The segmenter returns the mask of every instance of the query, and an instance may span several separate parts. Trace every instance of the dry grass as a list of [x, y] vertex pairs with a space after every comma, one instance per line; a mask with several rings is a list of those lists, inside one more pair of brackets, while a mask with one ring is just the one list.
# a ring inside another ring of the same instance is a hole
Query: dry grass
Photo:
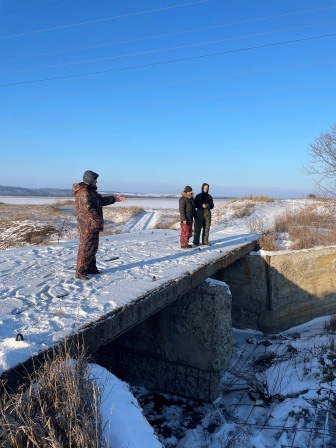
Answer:
[[[67, 200], [63, 201], [58, 201], [50, 205], [35, 205], [19, 204], [15, 205], [7, 204], [0, 204], [0, 250], [30, 245], [49, 244], [57, 243], [61, 239], [78, 238], [76, 219], [73, 200]], [[115, 207], [104, 207], [105, 229], [103, 235], [109, 235], [115, 233], [121, 233], [120, 227], [131, 219], [144, 211], [141, 207]]]
[[260, 248], [266, 251], [275, 251], [278, 249], [277, 246], [277, 240], [275, 235], [270, 233], [266, 233], [265, 235], [258, 240], [258, 244]]
[[324, 329], [326, 333], [336, 334], [336, 315], [332, 315], [326, 323], [325, 321]]
[[305, 206], [302, 210], [286, 211], [276, 219], [273, 230], [263, 237], [260, 241], [260, 248], [266, 250], [273, 250], [268, 248], [271, 244], [271, 235], [273, 241], [277, 241], [279, 233], [286, 233], [288, 238], [292, 243], [289, 249], [300, 250], [320, 246], [336, 245], [336, 224], [335, 203], [326, 201]]
[[250, 216], [253, 212], [253, 211], [255, 204], [253, 203], [246, 203], [237, 208], [231, 218], [235, 219], [239, 219]]
[[73, 201], [69, 204], [65, 204], [69, 201], [65, 201], [49, 205], [42, 205], [4, 204], [0, 204], [0, 220], [9, 222], [12, 221], [20, 221], [29, 219], [32, 220], [45, 220], [60, 219], [60, 215], [65, 216], [69, 216], [70, 212], [74, 212], [74, 205]]
[[116, 207], [110, 206], [112, 207], [104, 207], [104, 219], [107, 224], [118, 225], [123, 224], [127, 222], [131, 219], [134, 218], [143, 212], [145, 212], [143, 208], [136, 206], [126, 207], [128, 206], [122, 207]]
[[154, 229], [171, 229], [176, 227], [176, 225], [179, 225], [180, 221], [180, 217], [179, 213], [175, 212], [177, 213], [172, 213], [161, 215], [154, 227]]
[[70, 199], [68, 200], [62, 200], [64, 201], [59, 200], [55, 201], [56, 202], [52, 204], [48, 206], [47, 206], [52, 212], [61, 213], [65, 210], [63, 209], [69, 209], [74, 211], [75, 207], [75, 201]]
[[274, 202], [274, 199], [266, 195], [255, 195], [251, 194], [239, 199], [242, 200], [247, 200], [255, 202], [259, 202], [266, 203]]
[[29, 387], [14, 394], [4, 393], [0, 409], [0, 448], [107, 448], [108, 446], [103, 437], [102, 418], [100, 412], [101, 392], [89, 376], [87, 361], [83, 355], [79, 356], [77, 360], [73, 361], [68, 353], [58, 353], [53, 360], [48, 360], [36, 374], [36, 383], [31, 377]]
[[60, 237], [60, 231], [48, 223], [33, 222], [28, 220], [17, 220], [11, 223], [1, 223], [0, 244], [0, 249], [5, 249], [13, 247], [27, 246], [33, 244], [42, 244], [50, 241], [51, 236]]

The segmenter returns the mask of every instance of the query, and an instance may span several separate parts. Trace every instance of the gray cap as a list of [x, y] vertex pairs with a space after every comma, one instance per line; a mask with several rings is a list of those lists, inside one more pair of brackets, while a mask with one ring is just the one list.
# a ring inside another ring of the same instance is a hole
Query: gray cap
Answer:
[[83, 176], [83, 180], [85, 183], [90, 185], [91, 184], [97, 179], [99, 175], [92, 171], [89, 170], [85, 171]]

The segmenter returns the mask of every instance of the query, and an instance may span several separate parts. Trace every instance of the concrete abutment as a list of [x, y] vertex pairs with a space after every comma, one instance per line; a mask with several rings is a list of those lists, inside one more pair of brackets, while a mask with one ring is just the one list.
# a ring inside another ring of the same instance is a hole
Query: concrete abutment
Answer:
[[232, 343], [231, 302], [231, 295], [228, 287], [223, 282], [210, 279], [206, 279], [202, 284], [116, 339], [100, 348], [93, 355], [96, 362], [108, 368], [115, 374], [131, 384], [142, 385], [154, 390], [167, 392], [205, 401], [212, 401], [218, 396], [221, 370], [226, 367], [231, 357]]
[[323, 248], [287, 252], [276, 252], [260, 255], [252, 254], [240, 259], [225, 269], [218, 271], [215, 277], [227, 283], [230, 287], [232, 295], [232, 321], [234, 327], [242, 329], [249, 328], [259, 330], [265, 333], [274, 333], [285, 330], [309, 321], [317, 317], [336, 314], [336, 247]]

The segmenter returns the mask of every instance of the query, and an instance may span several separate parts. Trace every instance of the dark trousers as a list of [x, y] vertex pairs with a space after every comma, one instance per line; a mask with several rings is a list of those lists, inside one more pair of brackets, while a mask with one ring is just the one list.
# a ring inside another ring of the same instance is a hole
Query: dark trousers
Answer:
[[92, 232], [81, 232], [79, 236], [79, 243], [76, 272], [76, 275], [85, 275], [93, 272], [97, 270], [96, 263], [96, 254], [98, 249], [99, 241], [99, 231]]

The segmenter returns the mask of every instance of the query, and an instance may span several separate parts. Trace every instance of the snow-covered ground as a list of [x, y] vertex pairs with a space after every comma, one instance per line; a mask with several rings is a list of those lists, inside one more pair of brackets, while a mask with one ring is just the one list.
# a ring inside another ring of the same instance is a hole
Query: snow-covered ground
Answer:
[[[286, 209], [297, 209], [305, 204], [306, 200], [287, 200], [255, 204], [250, 214], [236, 218], [237, 204], [215, 202], [211, 235], [212, 246], [196, 250], [183, 251], [179, 247], [179, 231], [171, 229], [153, 230], [156, 215], [172, 209], [176, 214], [177, 200], [163, 199], [156, 209], [152, 208], [152, 199], [146, 199], [144, 210], [132, 223], [126, 222], [123, 226], [125, 233], [101, 237], [97, 258], [99, 267], [103, 272], [84, 283], [74, 278], [78, 241], [73, 239], [46, 246], [29, 246], [0, 251], [0, 372], [4, 371], [62, 339], [64, 335], [99, 317], [120, 307], [171, 279], [182, 276], [217, 257], [219, 252], [229, 251], [241, 244], [256, 238], [258, 231], [268, 229], [276, 216]], [[154, 406], [144, 390], [136, 391], [149, 419], [158, 429], [161, 440], [166, 447], [193, 448], [254, 447], [327, 447], [330, 431], [334, 429], [333, 414], [327, 410], [334, 404], [334, 376], [325, 377], [328, 366], [333, 365], [331, 336], [325, 335], [321, 319], [300, 328], [278, 335], [267, 345], [261, 333], [234, 331], [234, 354], [232, 371], [223, 376], [222, 394], [214, 404], [205, 406], [189, 404], [173, 397], [164, 398], [164, 406]], [[140, 444], [142, 423], [137, 423], [136, 430], [138, 445], [133, 443], [128, 432], [123, 441], [116, 441], [114, 447], [150, 448], [160, 446], [154, 436], [144, 444]], [[316, 411], [322, 397], [326, 405], [323, 434], [315, 431], [321, 415]], [[261, 355], [265, 356], [257, 387], [253, 381], [253, 366]], [[272, 399], [266, 403], [258, 390], [258, 384], [264, 382], [271, 390]], [[121, 399], [111, 393], [107, 408], [114, 402], [114, 408], [118, 408]], [[125, 418], [135, 405], [128, 396], [129, 409], [123, 406]], [[18, 332], [23, 335], [24, 341], [14, 341]], [[120, 381], [109, 376], [108, 384]], [[109, 420], [110, 412], [105, 409], [104, 414]], [[236, 373], [246, 371], [245, 377]], [[157, 279], [153, 285], [153, 275]], [[189, 414], [185, 409], [192, 408]]]
[[142, 388], [133, 388], [150, 423], [157, 428], [160, 439], [166, 448], [334, 448], [336, 444], [336, 416], [335, 343], [335, 327], [329, 330], [330, 318], [326, 317], [317, 319], [279, 334], [266, 336], [260, 332], [249, 330], [233, 330], [233, 358], [228, 370], [223, 373], [220, 396], [211, 404], [202, 404], [169, 395], [152, 394]]
[[[35, 246], [0, 251], [0, 323], [0, 373], [61, 340], [65, 334], [69, 334], [111, 312], [124, 306], [169, 281], [183, 276], [239, 246], [255, 239], [256, 235], [244, 233], [231, 234], [224, 231], [212, 231], [212, 246], [197, 250], [193, 249], [187, 250], [180, 249], [178, 232], [173, 230], [144, 231], [101, 237], [97, 256], [98, 268], [102, 270], [101, 274], [91, 276], [89, 281], [78, 280], [74, 276], [78, 245], [78, 240], [72, 240], [49, 246]], [[19, 333], [23, 335], [25, 342], [15, 342], [14, 337]]]

